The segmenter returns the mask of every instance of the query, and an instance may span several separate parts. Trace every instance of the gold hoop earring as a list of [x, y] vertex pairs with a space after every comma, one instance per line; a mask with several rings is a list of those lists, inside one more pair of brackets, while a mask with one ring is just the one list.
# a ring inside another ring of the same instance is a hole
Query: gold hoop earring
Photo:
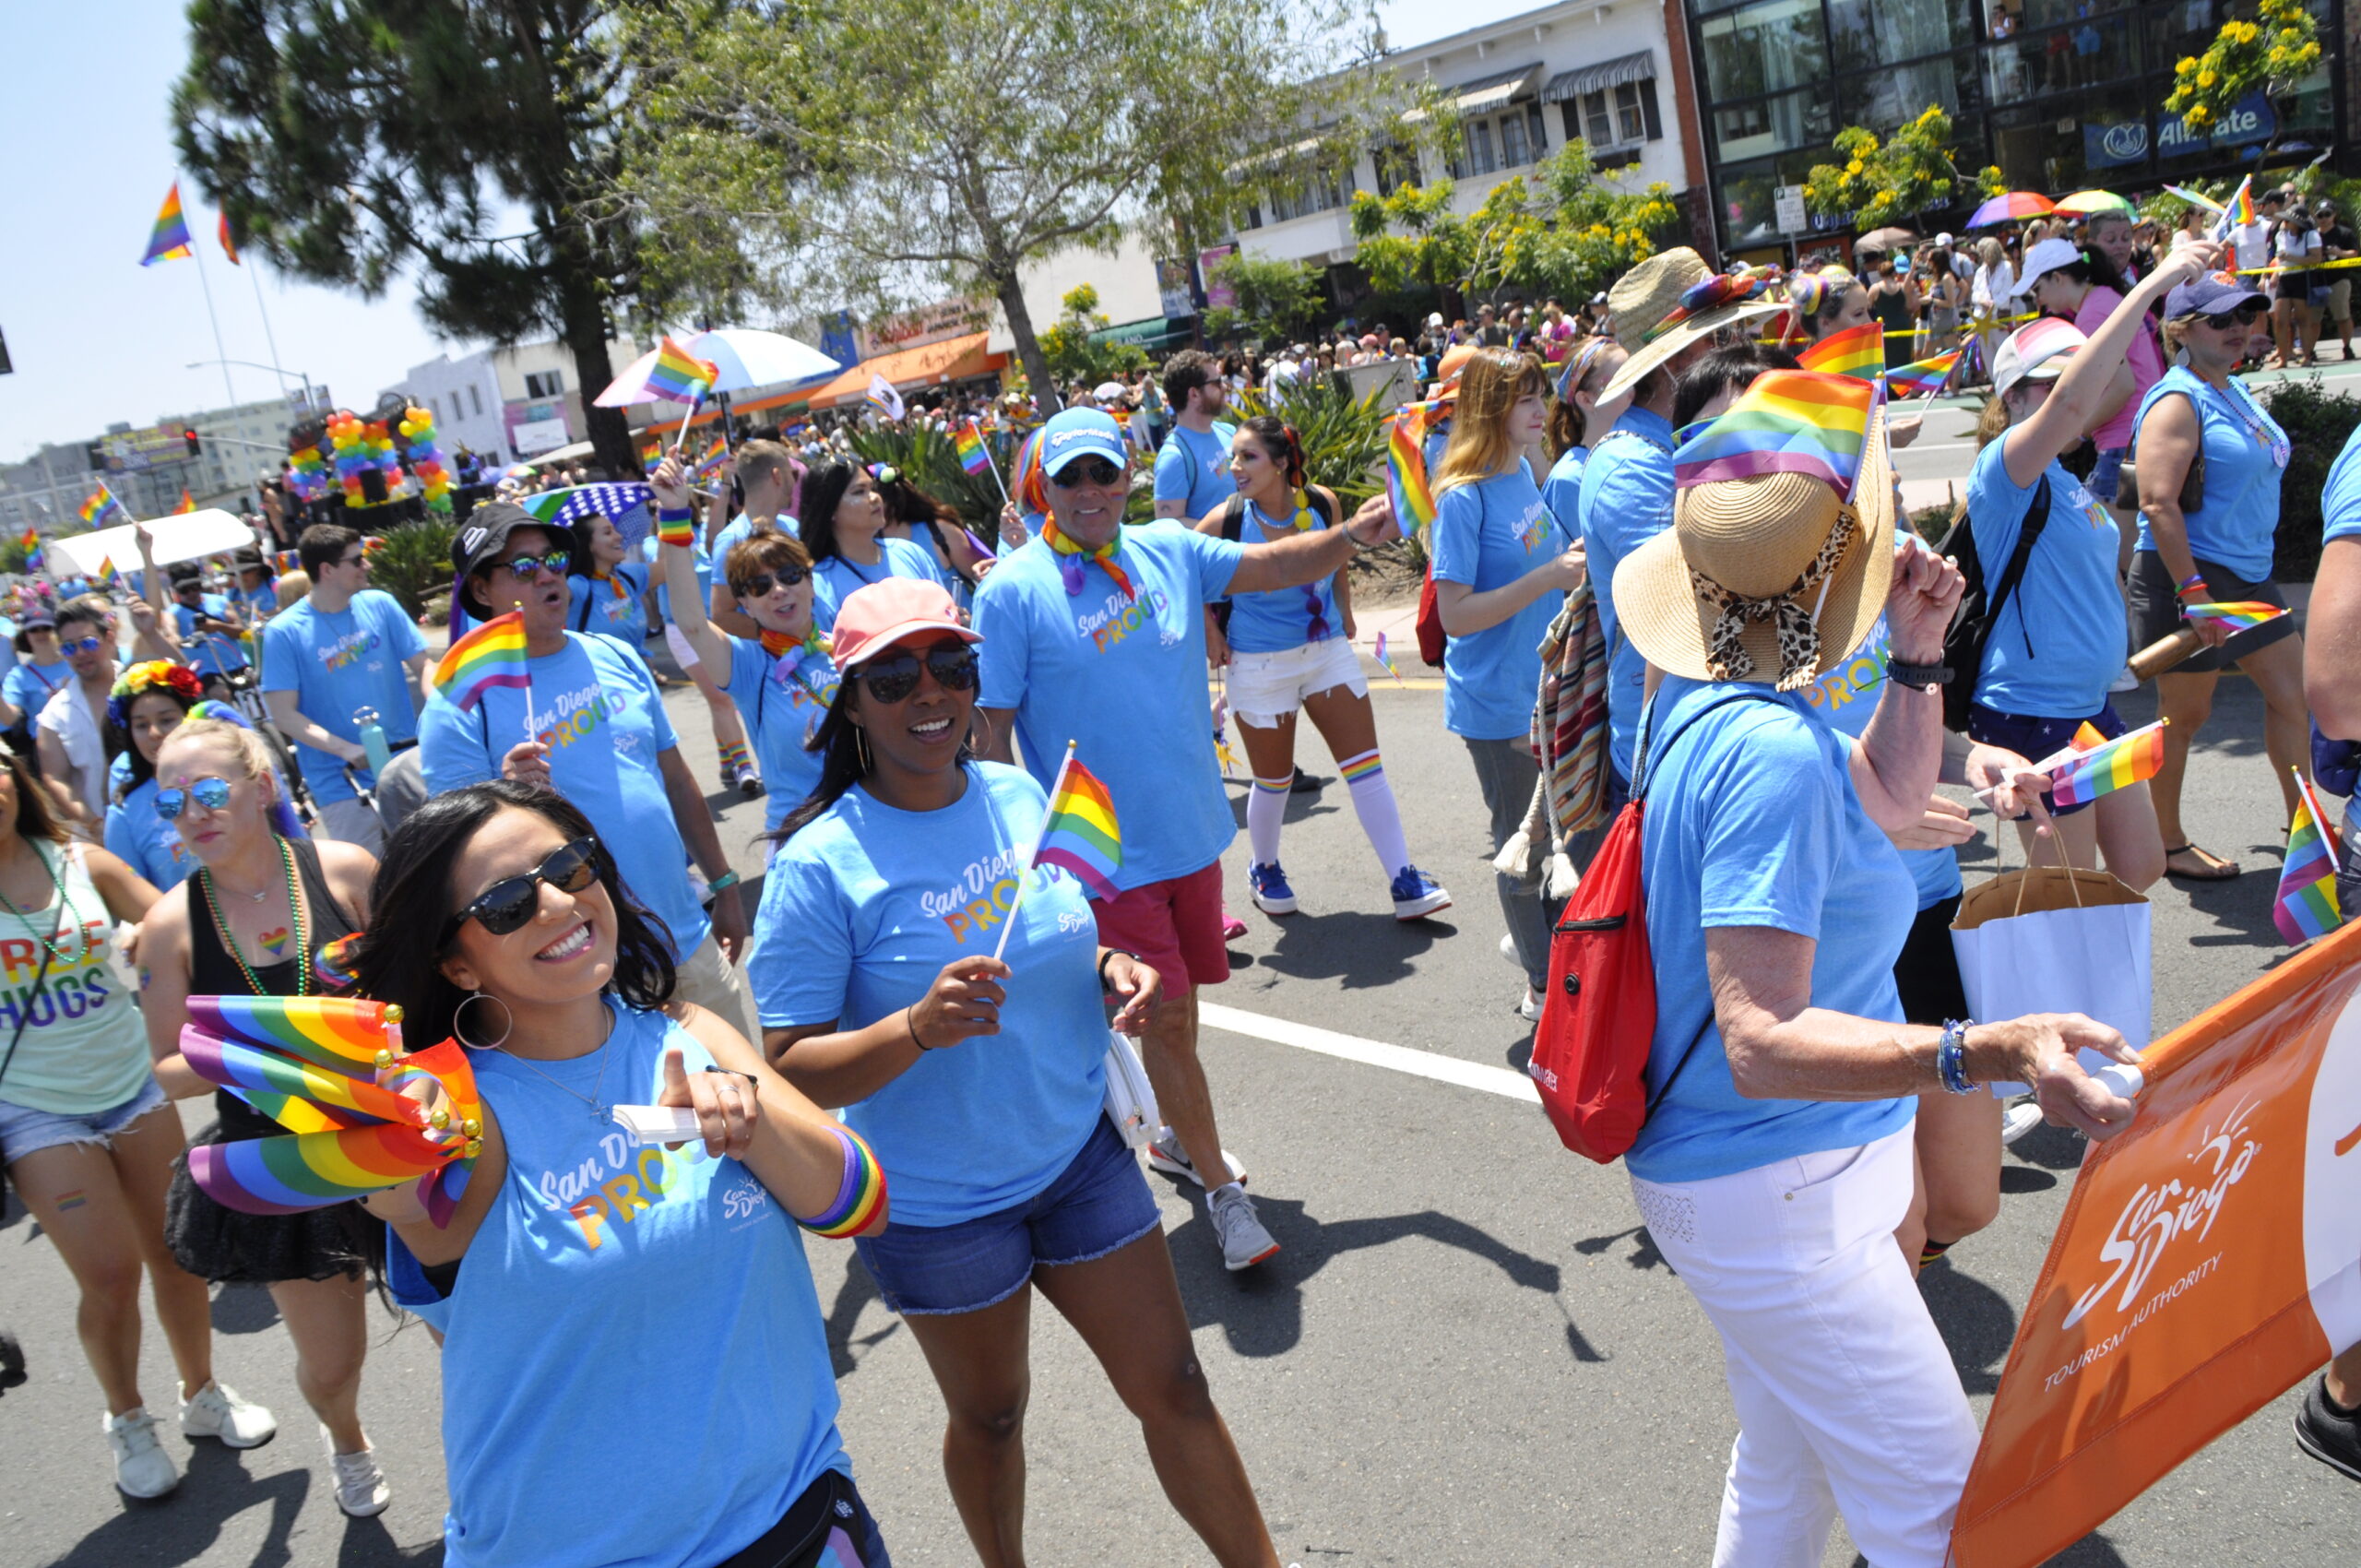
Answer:
[[857, 761], [861, 774], [866, 775], [874, 771], [873, 762], [866, 738], [864, 726], [853, 725], [853, 731]]
[[[979, 756], [988, 755], [993, 745], [994, 731], [987, 716], [980, 707], [971, 711], [971, 722], [968, 739], [968, 749], [971, 754]], [[982, 746], [979, 747], [975, 741], [975, 729], [978, 724], [982, 725], [986, 738]]]
[[[503, 1045], [513, 1030], [513, 1012], [505, 1004], [477, 990], [469, 992], [455, 1010], [450, 1032], [464, 1047], [480, 1051], [494, 1050]], [[501, 1006], [508, 1019], [497, 1039], [481, 1044], [467, 1038], [459, 1026], [467, 1006], [479, 1001]]]

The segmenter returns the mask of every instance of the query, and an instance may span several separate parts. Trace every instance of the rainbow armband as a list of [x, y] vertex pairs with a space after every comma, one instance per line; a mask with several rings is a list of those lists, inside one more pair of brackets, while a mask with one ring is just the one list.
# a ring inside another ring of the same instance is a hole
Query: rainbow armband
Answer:
[[813, 1218], [798, 1217], [798, 1223], [805, 1229], [826, 1239], [848, 1239], [861, 1233], [872, 1225], [886, 1202], [886, 1184], [884, 1173], [865, 1140], [848, 1128], [839, 1124], [831, 1127], [843, 1146], [843, 1175], [838, 1193], [827, 1209]]
[[692, 513], [688, 508], [658, 508], [657, 515], [657, 536], [661, 545], [694, 546], [694, 533]]

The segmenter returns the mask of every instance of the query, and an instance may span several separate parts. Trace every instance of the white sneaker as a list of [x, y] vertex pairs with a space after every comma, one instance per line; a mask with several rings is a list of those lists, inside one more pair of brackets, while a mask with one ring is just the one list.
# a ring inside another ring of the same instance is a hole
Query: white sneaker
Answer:
[[1513, 935], [1504, 934], [1499, 944], [1499, 952], [1504, 960], [1522, 970], [1523, 961], [1517, 951]]
[[1517, 1008], [1518, 1016], [1527, 1022], [1537, 1022], [1542, 1017], [1543, 1001], [1539, 994], [1528, 985]]
[[[1204, 1183], [1171, 1127], [1164, 1125], [1147, 1147], [1147, 1158], [1151, 1169], [1166, 1174], [1185, 1178], [1203, 1189]], [[1245, 1170], [1233, 1152], [1224, 1148], [1221, 1152], [1232, 1181], [1242, 1186], [1248, 1179]]]
[[2010, 1106], [2004, 1112], [2001, 1138], [2004, 1146], [2011, 1146], [2043, 1123], [2045, 1117], [2039, 1106], [2033, 1099], [2024, 1099]]
[[1260, 1221], [1251, 1199], [1236, 1182], [1215, 1189], [1208, 1198], [1208, 1213], [1223, 1252], [1226, 1269], [1235, 1273], [1258, 1264], [1279, 1252], [1280, 1246]]
[[277, 1423], [270, 1410], [244, 1400], [237, 1392], [215, 1381], [208, 1383], [193, 1398], [184, 1398], [180, 1408], [180, 1427], [185, 1438], [213, 1437], [233, 1449], [250, 1449], [267, 1442], [277, 1431]]
[[338, 1506], [346, 1515], [355, 1517], [371, 1517], [383, 1512], [390, 1502], [390, 1489], [374, 1459], [373, 1447], [352, 1454], [337, 1454], [328, 1431], [323, 1425], [320, 1430], [323, 1443], [329, 1452], [336, 1481], [336, 1496]]
[[117, 1416], [102, 1418], [102, 1430], [114, 1457], [116, 1487], [125, 1495], [136, 1499], [154, 1499], [172, 1491], [181, 1479], [175, 1461], [162, 1449], [155, 1431], [154, 1419], [141, 1407]]
[[2130, 693], [2138, 690], [2141, 683], [2139, 678], [2128, 665], [2119, 671], [2109, 684], [2108, 691], [2110, 695]]

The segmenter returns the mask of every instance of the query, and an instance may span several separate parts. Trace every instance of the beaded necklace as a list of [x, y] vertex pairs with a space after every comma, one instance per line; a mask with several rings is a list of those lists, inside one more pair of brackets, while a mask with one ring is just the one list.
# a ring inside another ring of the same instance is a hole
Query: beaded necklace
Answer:
[[[1290, 523], [1274, 521], [1258, 502], [1246, 502], [1255, 523], [1267, 533], [1284, 529], [1298, 532], [1310, 531], [1320, 526], [1303, 490], [1299, 488], [1293, 492], [1295, 508]], [[1330, 630], [1320, 586], [1326, 578], [1302, 587], [1307, 618], [1307, 642], [1323, 640], [1329, 636]]]
[[[311, 983], [307, 918], [299, 894], [297, 868], [291, 846], [285, 838], [274, 835], [282, 861], [297, 957], [297, 997], [308, 996]], [[234, 934], [221, 913], [221, 905], [209, 867], [200, 866], [198, 873], [204, 885], [208, 902], [219, 939], [255, 995], [270, 995], [241, 952]]]
[[[25, 923], [30, 932], [46, 949], [56, 963], [64, 967], [71, 962], [55, 945], [56, 924], [51, 921], [51, 933], [45, 936], [32, 917], [46, 910], [28, 911], [20, 909], [0, 892], [0, 907]], [[61, 911], [71, 916], [75, 930], [79, 933], [87, 928], [56, 865], [34, 845], [34, 852], [51, 875], [59, 898]]]

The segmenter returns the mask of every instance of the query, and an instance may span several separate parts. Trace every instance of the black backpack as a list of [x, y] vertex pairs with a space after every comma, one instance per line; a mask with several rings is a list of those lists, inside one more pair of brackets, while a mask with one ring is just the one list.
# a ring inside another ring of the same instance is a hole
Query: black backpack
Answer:
[[2046, 471], [2035, 490], [2018, 540], [1995, 588], [1987, 594], [1984, 569], [1976, 554], [1964, 500], [1939, 552], [1952, 556], [1966, 580], [1958, 610], [1945, 637], [1942, 662], [1952, 672], [1942, 690], [1944, 726], [1949, 731], [1964, 732], [1988, 637], [2007, 602], [2022, 580], [2032, 552], [2049, 520], [2050, 479]]
[[[1246, 502], [1243, 497], [1233, 493], [1216, 513], [1220, 537], [1233, 542], [1241, 541]], [[1336, 520], [1322, 492], [1307, 486], [1305, 493], [1306, 504], [1325, 527], [1335, 527]], [[1230, 600], [1226, 597], [1212, 604], [1216, 624], [1226, 636], [1228, 628], [1232, 607]]]

